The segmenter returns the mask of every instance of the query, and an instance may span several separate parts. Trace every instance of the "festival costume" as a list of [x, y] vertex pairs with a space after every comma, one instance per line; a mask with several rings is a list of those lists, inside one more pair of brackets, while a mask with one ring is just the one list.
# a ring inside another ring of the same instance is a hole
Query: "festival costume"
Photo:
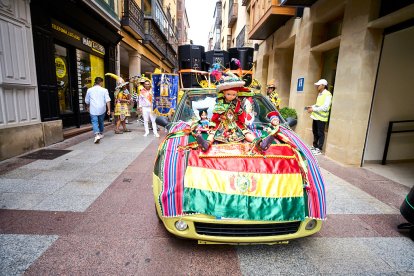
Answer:
[[144, 88], [142, 88], [138, 97], [138, 106], [142, 108], [142, 113], [144, 121], [145, 136], [149, 134], [149, 120], [151, 120], [153, 129], [154, 136], [158, 136], [156, 123], [155, 121], [156, 117], [152, 110], [152, 104], [153, 98], [152, 91]]
[[278, 93], [275, 89], [269, 96], [270, 101], [274, 104], [277, 109], [279, 109], [279, 107], [281, 100], [280, 101]]
[[120, 116], [121, 121], [125, 120], [125, 118], [130, 116], [129, 105], [127, 102], [120, 102], [123, 100], [125, 101], [130, 100], [130, 95], [128, 91], [129, 90], [124, 89], [126, 90], [122, 90], [116, 95], [115, 100], [115, 108], [114, 115], [116, 116]]
[[240, 100], [236, 99], [227, 104], [223, 98], [222, 102], [218, 102], [213, 110], [213, 114], [210, 125], [214, 128], [214, 140], [226, 143], [232, 142], [236, 142], [244, 140], [246, 131], [248, 131], [244, 123], [246, 115], [245, 111], [241, 108], [241, 104]]

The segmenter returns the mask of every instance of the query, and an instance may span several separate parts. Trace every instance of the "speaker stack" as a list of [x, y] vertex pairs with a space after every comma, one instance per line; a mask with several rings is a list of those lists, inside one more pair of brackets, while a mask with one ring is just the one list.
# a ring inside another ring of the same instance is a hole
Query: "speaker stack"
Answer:
[[209, 70], [211, 65], [215, 63], [217, 63], [221, 64], [224, 68], [228, 68], [229, 62], [229, 54], [227, 51], [221, 50], [213, 50], [205, 52], [206, 68], [205, 70], [207, 71]]
[[[241, 69], [244, 70], [251, 70], [253, 66], [253, 60], [254, 48], [248, 47], [239, 47], [235, 48], [232, 48], [228, 49], [230, 62], [230, 69], [232, 70], [236, 70], [239, 68], [233, 63], [235, 62], [231, 62], [231, 59], [234, 58], [238, 59], [240, 61]], [[246, 74], [243, 78], [243, 79], [246, 83], [245, 85], [247, 86], [251, 84], [252, 80], [252, 75], [250, 74]]]
[[[178, 52], [179, 68], [180, 70], [184, 69], [203, 70], [205, 65], [205, 56], [204, 47], [199, 45], [182, 45], [178, 47]], [[195, 73], [181, 73], [182, 80], [184, 88], [196, 88], [201, 86], [197, 83], [202, 80], [202, 76], [198, 76], [198, 81]]]
[[[210, 68], [212, 64], [217, 63], [221, 64], [223, 67], [221, 68], [228, 68], [229, 66], [229, 54], [227, 51], [221, 50], [210, 50], [212, 51], [207, 51], [205, 54], [206, 61], [205, 66], [205, 71], [208, 71]], [[215, 81], [213, 78], [212, 81]]]

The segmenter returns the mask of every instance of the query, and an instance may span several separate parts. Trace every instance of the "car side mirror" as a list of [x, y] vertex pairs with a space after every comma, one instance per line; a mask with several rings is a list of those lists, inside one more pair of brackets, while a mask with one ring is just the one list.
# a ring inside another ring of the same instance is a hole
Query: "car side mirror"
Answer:
[[286, 120], [287, 124], [288, 122], [289, 127], [294, 127], [297, 123], [297, 119], [291, 118], [293, 117], [290, 117], [286, 118]]
[[156, 120], [155, 120], [157, 125], [159, 125], [165, 128], [167, 128], [167, 126], [170, 122], [168, 117], [162, 116], [157, 116]]

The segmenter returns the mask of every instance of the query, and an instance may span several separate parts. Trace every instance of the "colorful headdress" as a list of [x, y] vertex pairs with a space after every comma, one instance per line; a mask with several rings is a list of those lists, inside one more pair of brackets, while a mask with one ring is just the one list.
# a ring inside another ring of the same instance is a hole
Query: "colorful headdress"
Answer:
[[277, 111], [272, 111], [267, 114], [267, 118], [271, 121], [274, 119], [279, 118], [279, 112]]
[[[115, 74], [111, 73], [106, 73], [105, 76], [109, 76], [115, 79], [116, 81], [117, 86], [115, 88], [115, 93], [116, 93], [124, 88], [125, 88], [125, 86], [129, 84], [129, 82], [125, 82], [125, 80], [121, 77]], [[124, 91], [127, 93], [129, 92]]]
[[275, 84], [275, 80], [273, 79], [267, 84], [267, 88], [275, 88], [276, 87]]
[[121, 85], [121, 84], [125, 83], [124, 79], [121, 77], [115, 74], [111, 73], [106, 73], [105, 76], [109, 76], [115, 79], [116, 81], [117, 86]]

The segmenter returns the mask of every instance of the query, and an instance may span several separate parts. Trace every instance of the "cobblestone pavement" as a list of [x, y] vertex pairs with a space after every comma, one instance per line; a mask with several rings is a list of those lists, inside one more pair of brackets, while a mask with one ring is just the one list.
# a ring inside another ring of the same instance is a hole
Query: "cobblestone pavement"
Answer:
[[314, 236], [292, 241], [288, 245], [262, 246], [199, 245], [194, 241], [181, 240], [167, 234], [155, 214], [151, 185], [153, 161], [160, 139], [153, 136], [143, 137], [143, 128], [135, 124], [129, 125], [133, 132], [116, 135], [109, 129], [99, 144], [94, 144], [92, 133], [83, 134], [47, 148], [49, 150], [68, 150], [54, 159], [30, 159], [23, 157], [9, 159], [0, 163], [0, 275], [62, 275], [83, 275], [87, 274], [118, 275], [343, 275], [414, 275], [414, 242], [403, 232], [398, 232], [397, 225], [406, 221], [399, 213], [399, 207], [410, 188], [409, 184], [396, 182], [369, 169], [342, 166], [322, 156], [318, 157], [326, 183], [328, 216], [322, 230]]

